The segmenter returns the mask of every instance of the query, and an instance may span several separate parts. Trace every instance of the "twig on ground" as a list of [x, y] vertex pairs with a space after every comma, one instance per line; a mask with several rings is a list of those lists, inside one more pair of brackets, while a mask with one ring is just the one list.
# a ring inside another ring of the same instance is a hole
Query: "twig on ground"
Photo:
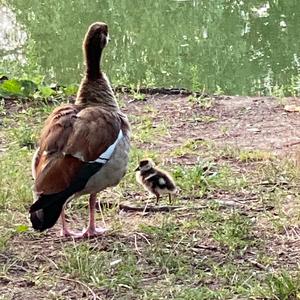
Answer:
[[259, 212], [270, 211], [275, 209], [275, 206], [269, 205], [267, 205], [267, 206], [255, 208], [250, 208], [251, 211]]
[[300, 144], [300, 141], [296, 141], [296, 142], [289, 143], [284, 145], [281, 147], [279, 147], [279, 149], [282, 148], [294, 146]]
[[9, 282], [13, 282], [13, 279], [5, 275], [0, 275], [0, 281], [6, 281], [7, 285]]
[[198, 244], [200, 245], [193, 245], [195, 246], [191, 249], [194, 250], [196, 252], [198, 252], [198, 249], [202, 249], [214, 251], [220, 250], [221, 249], [215, 246], [204, 245]]
[[71, 282], [76, 283], [86, 288], [91, 294], [93, 298], [93, 300], [102, 300], [101, 298], [97, 296], [93, 290], [86, 284], [80, 281], [73, 279], [65, 277], [57, 276], [57, 278], [67, 281]]
[[290, 236], [289, 232], [286, 226], [284, 225], [283, 227], [286, 234], [289, 240]]
[[246, 259], [247, 261], [256, 267], [262, 270], [267, 270], [268, 268], [268, 267], [263, 265], [255, 260], [250, 259]]
[[59, 268], [57, 264], [51, 259], [44, 255], [42, 257], [53, 265], [55, 268], [56, 269], [58, 270]]
[[143, 211], [143, 216], [146, 212], [146, 210], [148, 206], [148, 202], [147, 201]]
[[150, 241], [148, 239], [144, 234], [137, 232], [135, 232], [135, 235], [137, 235], [141, 236], [144, 240], [145, 238], [145, 242], [146, 241], [148, 245], [151, 245]]
[[137, 236], [135, 233], [134, 237], [135, 243], [135, 248], [138, 254], [141, 255], [141, 251], [140, 253], [137, 243]]
[[[96, 208], [97, 210], [116, 207], [117, 208], [121, 211], [130, 212], [143, 212], [141, 213], [150, 212], [168, 212], [173, 211], [194, 210], [198, 210], [205, 209], [209, 207], [208, 205], [200, 205], [191, 207], [177, 206], [149, 206], [147, 203], [146, 206], [141, 207], [133, 206], [122, 204], [117, 204], [109, 202], [104, 203], [100, 202], [100, 204], [96, 204]], [[216, 200], [215, 202], [219, 204], [221, 208], [232, 207], [236, 206], [239, 207], [243, 207], [243, 205], [236, 202], [230, 201]]]
[[121, 210], [128, 212], [128, 211], [143, 212], [168, 212], [173, 210], [182, 209], [182, 207], [180, 206], [148, 206], [147, 203], [145, 208], [145, 206], [141, 207], [131, 206], [123, 204], [116, 205], [116, 204], [109, 202], [106, 203], [100, 202], [100, 204], [96, 205], [96, 209], [99, 210], [105, 208], [111, 208], [115, 207]]
[[158, 275], [158, 276], [145, 278], [141, 279], [142, 282], [146, 282], [156, 280], [161, 277], [162, 277], [162, 275]]
[[203, 197], [199, 196], [191, 196], [193, 197], [189, 196], [184, 196], [180, 197], [180, 200], [190, 200], [192, 198], [194, 200], [203, 199]]
[[[183, 211], [201, 210], [211, 207], [208, 205], [186, 206], [154, 206], [147, 203], [143, 206], [133, 206], [119, 203], [119, 204], [111, 202], [97, 202], [96, 207], [97, 210], [106, 209], [116, 208], [120, 211], [129, 212], [142, 212], [143, 214], [151, 212], [153, 213], [160, 212]], [[219, 207], [224, 209], [227, 208], [237, 208], [241, 209], [246, 207], [244, 203], [240, 203], [238, 200], [232, 199], [234, 200], [210, 199], [219, 205]], [[257, 212], [264, 211], [269, 211], [274, 209], [274, 206], [267, 206], [263, 207], [251, 208], [248, 210]]]
[[291, 227], [291, 230], [293, 234], [293, 239], [299, 240], [299, 234], [295, 229], [295, 227]]

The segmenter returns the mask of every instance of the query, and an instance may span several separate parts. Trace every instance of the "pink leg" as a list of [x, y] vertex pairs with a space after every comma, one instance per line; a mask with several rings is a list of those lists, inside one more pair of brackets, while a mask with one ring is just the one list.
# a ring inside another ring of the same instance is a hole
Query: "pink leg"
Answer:
[[154, 193], [156, 196], [156, 205], [160, 204], [159, 203], [160, 195], [158, 192], [154, 191]]
[[168, 194], [169, 198], [169, 203], [172, 204], [172, 194], [170, 193]]
[[79, 233], [75, 233], [71, 231], [67, 228], [67, 223], [65, 218], [65, 214], [64, 207], [63, 208], [60, 216], [62, 225], [61, 236], [68, 237], [79, 237], [82, 235]]
[[89, 200], [89, 224], [87, 230], [82, 233], [82, 237], [91, 237], [99, 235], [102, 235], [108, 229], [102, 228], [96, 228], [95, 225], [95, 207], [96, 201], [97, 199], [96, 194], [91, 194]]

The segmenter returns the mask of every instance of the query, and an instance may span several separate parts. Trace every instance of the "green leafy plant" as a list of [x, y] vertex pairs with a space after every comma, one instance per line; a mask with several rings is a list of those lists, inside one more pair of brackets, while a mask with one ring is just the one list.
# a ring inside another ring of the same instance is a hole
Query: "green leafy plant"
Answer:
[[27, 97], [33, 95], [35, 91], [36, 91], [38, 86], [33, 81], [29, 80], [25, 80], [9, 79], [11, 80], [6, 80], [1, 83], [0, 86], [0, 96], [4, 97], [5, 96], [20, 96]]

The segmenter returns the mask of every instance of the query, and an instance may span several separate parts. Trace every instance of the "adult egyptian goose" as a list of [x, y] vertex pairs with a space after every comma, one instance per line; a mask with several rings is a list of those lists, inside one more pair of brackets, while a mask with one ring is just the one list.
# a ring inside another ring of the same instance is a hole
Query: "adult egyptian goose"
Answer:
[[[35, 230], [42, 231], [52, 227], [61, 215], [62, 225], [62, 232], [63, 236], [89, 237], [104, 233], [102, 229], [97, 229], [95, 225], [95, 210], [96, 194], [106, 188], [118, 184], [126, 172], [130, 145], [129, 139], [130, 131], [129, 124], [125, 115], [121, 113], [106, 75], [100, 69], [101, 54], [108, 41], [108, 26], [104, 23], [98, 22], [91, 25], [86, 34], [83, 44], [83, 48], [86, 65], [86, 72], [81, 84], [74, 104], [63, 105], [55, 109], [46, 121], [40, 137], [39, 146], [33, 158], [32, 165], [32, 171], [34, 179], [34, 189], [35, 201], [30, 208], [30, 219]], [[89, 194], [89, 221], [88, 228], [81, 233], [74, 233], [67, 229], [64, 211], [64, 205], [69, 200], [84, 194]]]
[[138, 168], [137, 166], [136, 171], [136, 178], [137, 182], [141, 184], [147, 190], [152, 194], [156, 195], [156, 203], [158, 204], [160, 196], [163, 194], [169, 194], [169, 202], [171, 203], [172, 197], [171, 195], [176, 193], [177, 189], [173, 179], [172, 179], [171, 175], [167, 173], [167, 172], [156, 167], [154, 162], [150, 159], [144, 159], [139, 162]]

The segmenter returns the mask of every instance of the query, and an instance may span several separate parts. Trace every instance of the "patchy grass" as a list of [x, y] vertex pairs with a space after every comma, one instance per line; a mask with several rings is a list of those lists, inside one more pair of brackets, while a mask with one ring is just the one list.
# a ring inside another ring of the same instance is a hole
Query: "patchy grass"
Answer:
[[64, 259], [61, 263], [61, 268], [66, 272], [75, 277], [101, 288], [106, 288], [116, 293], [123, 289], [128, 290], [136, 289], [138, 287], [142, 273], [137, 264], [137, 259], [138, 259], [133, 250], [122, 243], [115, 243], [110, 251], [100, 251], [96, 248], [89, 247], [87, 243], [74, 244], [71, 246], [65, 247], [63, 253]]
[[203, 109], [208, 109], [212, 107], [215, 100], [209, 97], [203, 96], [196, 96], [192, 95], [188, 97], [188, 100], [194, 105], [198, 106]]
[[[230, 143], [232, 134], [226, 110], [216, 99], [196, 97], [184, 98], [142, 97], [138, 94], [123, 95], [119, 93], [118, 100], [129, 116], [133, 131], [131, 155], [128, 172], [119, 186], [101, 193], [98, 198], [105, 202], [124, 203], [129, 206], [143, 208], [147, 200], [149, 206], [155, 205], [136, 182], [134, 170], [139, 160], [144, 157], [150, 157], [173, 175], [181, 191], [175, 198], [173, 205], [179, 207], [169, 212], [148, 212], [120, 211], [115, 207], [103, 209], [97, 216], [97, 223], [105, 223], [112, 230], [102, 238], [78, 241], [59, 237], [59, 225], [45, 233], [36, 233], [31, 230], [27, 212], [32, 200], [31, 160], [42, 123], [56, 104], [22, 101], [1, 101], [0, 112], [1, 119], [0, 150], [0, 299], [205, 299], [300, 299], [299, 260], [300, 211], [299, 202], [299, 173], [292, 160], [282, 158], [272, 151], [252, 142], [251, 150], [246, 138], [238, 143]], [[79, 230], [86, 225], [87, 218], [87, 201], [86, 196], [70, 203], [67, 213], [71, 220], [69, 225]], [[167, 198], [160, 202], [161, 207], [169, 204]], [[257, 134], [255, 142], [261, 139]]]
[[238, 157], [241, 162], [258, 161], [270, 160], [274, 158], [274, 155], [271, 153], [266, 151], [258, 150], [250, 150], [250, 151], [243, 150], [239, 152], [239, 157]]

